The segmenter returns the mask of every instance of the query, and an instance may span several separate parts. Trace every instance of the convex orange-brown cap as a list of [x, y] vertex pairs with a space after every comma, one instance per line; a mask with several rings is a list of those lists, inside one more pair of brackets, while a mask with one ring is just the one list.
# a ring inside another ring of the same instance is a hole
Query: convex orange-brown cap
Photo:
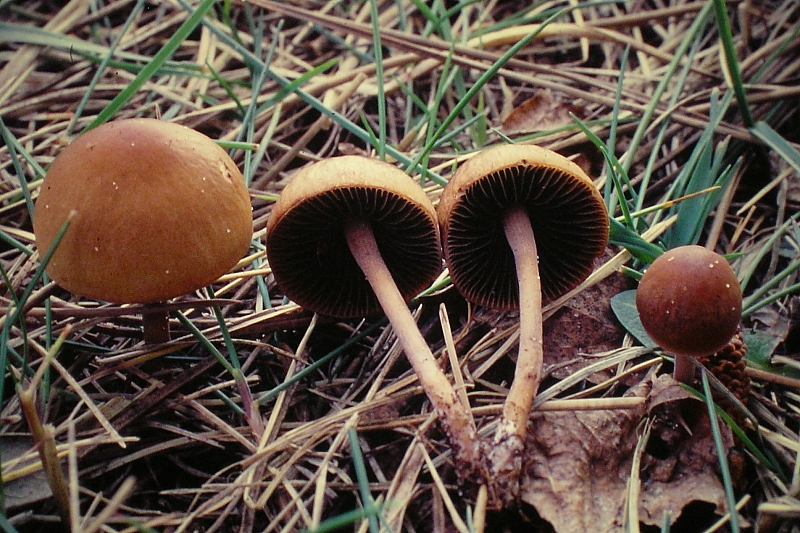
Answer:
[[183, 126], [154, 119], [129, 119], [109, 123], [92, 130], [75, 140], [56, 158], [48, 172], [36, 204], [34, 227], [38, 250], [44, 256], [72, 211], [75, 215], [47, 268], [49, 275], [60, 285], [74, 293], [90, 298], [117, 303], [149, 303], [161, 301], [193, 291], [210, 284], [236, 264], [247, 251], [252, 237], [252, 215], [249, 194], [241, 174], [226, 152], [207, 136]]
[[645, 272], [637, 291], [637, 306], [642, 324], [653, 341], [663, 348], [680, 355], [697, 357], [711, 354], [724, 347], [736, 333], [741, 320], [742, 306], [741, 287], [733, 270], [725, 258], [712, 251], [698, 245], [689, 245], [668, 250], [656, 260]]
[[344, 223], [345, 219], [360, 219], [369, 222], [383, 258], [402, 296], [408, 301], [429, 285], [442, 270], [438, 230], [435, 210], [423, 189], [401, 170], [385, 162], [361, 156], [340, 156], [315, 163], [302, 169], [285, 188], [274, 206], [267, 225], [267, 255], [277, 284], [286, 295], [300, 305], [321, 314], [342, 318], [373, 315], [380, 312], [381, 307], [373, 291], [351, 253], [345, 238]]
[[607, 211], [603, 200], [592, 181], [578, 165], [552, 151], [532, 145], [506, 145], [482, 151], [460, 166], [443, 192], [438, 209], [445, 258], [454, 285], [468, 300], [487, 307], [502, 309], [513, 309], [519, 307], [519, 293], [514, 256], [505, 238], [503, 225], [504, 213], [515, 205], [523, 206], [530, 219], [538, 249], [542, 295], [545, 300], [554, 300], [579, 284], [591, 272], [594, 260], [601, 255], [607, 246], [609, 229]]

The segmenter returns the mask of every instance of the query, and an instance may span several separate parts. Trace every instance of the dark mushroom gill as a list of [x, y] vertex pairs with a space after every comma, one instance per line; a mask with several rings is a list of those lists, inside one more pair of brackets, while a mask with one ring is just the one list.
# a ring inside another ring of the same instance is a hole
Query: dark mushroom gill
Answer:
[[504, 235], [503, 214], [511, 205], [523, 205], [530, 218], [537, 244], [543, 297], [545, 301], [554, 300], [579, 284], [591, 271], [594, 259], [605, 250], [608, 227], [606, 213], [599, 197], [594, 194], [590, 184], [579, 182], [564, 172], [553, 168], [519, 165], [506, 168], [485, 176], [465, 189], [453, 208], [444, 244], [454, 283], [469, 300], [491, 308], [510, 309], [518, 307], [518, 288], [513, 255]]
[[429, 214], [403, 197], [386, 190], [361, 187], [345, 187], [326, 192], [299, 204], [274, 225], [267, 243], [271, 266], [282, 291], [300, 305], [321, 314], [342, 318], [379, 314], [381, 309], [372, 289], [349, 251], [344, 235], [343, 222], [346, 218], [361, 218], [369, 221], [382, 256], [394, 279], [401, 294], [408, 300], [421, 291], [442, 271], [436, 222]]

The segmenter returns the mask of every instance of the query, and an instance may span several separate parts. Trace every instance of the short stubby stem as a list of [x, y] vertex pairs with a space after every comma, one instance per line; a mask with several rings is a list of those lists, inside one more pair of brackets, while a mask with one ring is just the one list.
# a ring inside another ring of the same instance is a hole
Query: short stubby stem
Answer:
[[671, 354], [674, 358], [674, 371], [673, 376], [676, 381], [689, 385], [693, 384], [695, 376], [695, 368], [691, 361], [689, 361], [687, 356], [682, 355], [672, 352]]
[[420, 384], [433, 406], [453, 448], [457, 468], [461, 477], [473, 477], [481, 459], [480, 445], [474, 420], [468, 408], [461, 403], [453, 387], [439, 366], [410, 311], [382, 257], [370, 225], [365, 220], [350, 220], [345, 222], [345, 234], [350, 251], [373, 289], [386, 315], [393, 327], [403, 349], [415, 372]]
[[143, 324], [143, 336], [145, 344], [159, 344], [169, 342], [171, 338], [169, 324], [169, 316], [168, 311], [157, 304], [149, 304], [145, 306], [142, 314]]

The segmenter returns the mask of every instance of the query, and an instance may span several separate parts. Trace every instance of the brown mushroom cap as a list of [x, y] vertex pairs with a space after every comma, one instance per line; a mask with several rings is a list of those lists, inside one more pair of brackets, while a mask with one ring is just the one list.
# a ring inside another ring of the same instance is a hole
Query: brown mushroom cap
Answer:
[[109, 123], [88, 132], [73, 142], [56, 158], [48, 172], [36, 204], [34, 227], [38, 249], [42, 255], [51, 247], [58, 233], [72, 211], [77, 212], [46, 270], [54, 280], [70, 291], [90, 298], [117, 303], [149, 303], [166, 300], [210, 284], [236, 264], [247, 251], [252, 237], [252, 215], [249, 194], [241, 174], [225, 151], [205, 135], [180, 125], [153, 119], [128, 119]]
[[381, 307], [373, 291], [352, 255], [345, 240], [343, 223], [346, 218], [362, 218], [370, 223], [383, 258], [403, 297], [408, 301], [427, 287], [441, 271], [442, 267], [435, 210], [423, 189], [398, 168], [380, 161], [360, 156], [342, 156], [321, 161], [302, 169], [285, 188], [274, 206], [267, 225], [267, 251], [269, 262], [278, 285], [287, 296], [300, 305], [321, 314], [342, 318], [373, 315], [380, 312]]
[[741, 321], [742, 295], [738, 279], [725, 258], [700, 246], [693, 245], [680, 247], [664, 252], [645, 272], [637, 292], [637, 306], [643, 326], [652, 340], [665, 349], [681, 355], [698, 357], [716, 352], [727, 344], [736, 332]]
[[603, 253], [607, 245], [609, 228], [606, 208], [603, 199], [590, 179], [579, 166], [554, 152], [533, 145], [507, 145], [486, 150], [474, 156], [459, 168], [443, 192], [438, 209], [445, 257], [454, 286], [469, 300], [487, 307], [502, 309], [513, 309], [519, 307], [519, 294], [514, 257], [505, 237], [503, 225], [504, 213], [513, 205], [521, 205], [528, 213], [534, 233], [538, 252], [542, 293], [544, 300], [554, 300], [579, 284], [591, 272], [594, 260]]

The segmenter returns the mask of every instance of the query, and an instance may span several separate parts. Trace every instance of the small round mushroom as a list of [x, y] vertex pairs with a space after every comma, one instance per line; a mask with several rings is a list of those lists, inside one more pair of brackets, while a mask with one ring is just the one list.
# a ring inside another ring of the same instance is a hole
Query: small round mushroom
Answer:
[[460, 401], [418, 329], [406, 303], [428, 286], [440, 274], [442, 267], [436, 212], [423, 189], [398, 168], [383, 162], [360, 156], [340, 156], [315, 163], [301, 170], [285, 188], [273, 208], [267, 224], [267, 255], [277, 284], [283, 293], [300, 305], [320, 314], [341, 318], [369, 316], [384, 310], [453, 447], [460, 473], [469, 472], [478, 461], [479, 447], [475, 425], [470, 413]]
[[742, 292], [737, 277], [726, 259], [718, 254], [701, 246], [691, 245], [670, 249], [655, 260], [645, 272], [638, 287], [636, 302], [643, 327], [654, 342], [675, 356], [674, 379], [690, 385], [694, 377], [694, 367], [686, 358], [707, 356], [725, 347], [736, 333], [741, 321], [742, 303]]
[[594, 260], [606, 249], [609, 228], [605, 203], [589, 177], [574, 163], [554, 152], [532, 145], [507, 145], [486, 150], [475, 155], [458, 169], [443, 192], [438, 209], [445, 258], [454, 286], [470, 301], [491, 308], [520, 310], [520, 330], [519, 353], [515, 374], [495, 438], [497, 459], [495, 468], [510, 470], [511, 475], [519, 472], [519, 462], [529, 415], [541, 378], [543, 360], [542, 301], [556, 299], [578, 285], [591, 272]]
[[[247, 251], [252, 237], [252, 214], [249, 194], [241, 174], [226, 152], [207, 136], [183, 126], [154, 119], [141, 118], [111, 122], [85, 133], [61, 152], [50, 167], [36, 203], [34, 229], [38, 249], [43, 253], [49, 249], [71, 212], [75, 212], [68, 229], [47, 267], [48, 274], [61, 286], [78, 295], [108, 302], [154, 304], [207, 286], [235, 265]], [[153, 306], [144, 315], [144, 334], [146, 342], [163, 342], [169, 339], [167, 313]]]

